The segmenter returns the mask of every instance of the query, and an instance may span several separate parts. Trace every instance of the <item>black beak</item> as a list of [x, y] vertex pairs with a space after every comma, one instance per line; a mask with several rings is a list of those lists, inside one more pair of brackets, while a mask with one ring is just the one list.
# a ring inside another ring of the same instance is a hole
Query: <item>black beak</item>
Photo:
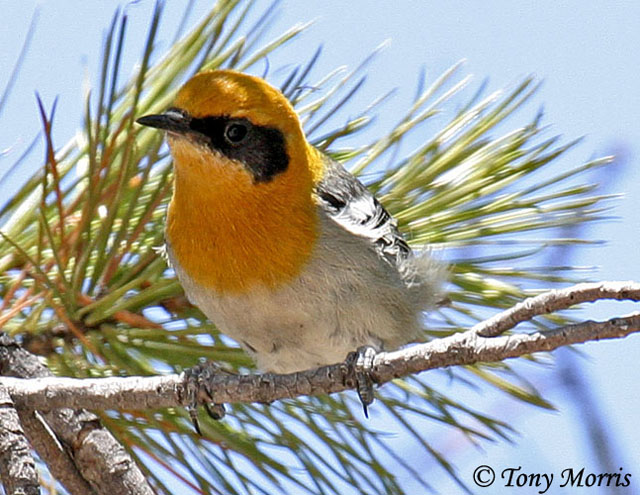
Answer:
[[189, 124], [191, 120], [180, 112], [173, 110], [169, 110], [163, 114], [150, 115], [144, 116], [136, 120], [137, 123], [142, 125], [160, 129], [180, 134], [184, 134], [190, 131]]

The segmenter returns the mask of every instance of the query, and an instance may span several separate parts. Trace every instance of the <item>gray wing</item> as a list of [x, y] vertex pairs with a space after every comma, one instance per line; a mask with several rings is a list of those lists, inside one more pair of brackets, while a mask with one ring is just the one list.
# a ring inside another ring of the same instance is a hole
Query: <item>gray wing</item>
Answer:
[[316, 186], [316, 194], [322, 207], [330, 218], [346, 230], [354, 234], [368, 239], [381, 258], [397, 267], [412, 253], [410, 248], [397, 228], [397, 222], [359, 180], [346, 170], [337, 162], [324, 155], [326, 170], [324, 177]]

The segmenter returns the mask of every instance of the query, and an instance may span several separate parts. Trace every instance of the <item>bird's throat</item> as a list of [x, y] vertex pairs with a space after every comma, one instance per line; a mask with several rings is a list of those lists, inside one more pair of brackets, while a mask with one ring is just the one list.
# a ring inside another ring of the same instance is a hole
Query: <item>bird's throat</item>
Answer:
[[188, 155], [188, 147], [181, 151], [178, 146], [172, 146], [175, 172], [174, 191], [167, 215], [166, 235], [174, 258], [184, 273], [199, 285], [220, 293], [243, 293], [258, 287], [277, 287], [297, 277], [310, 259], [317, 236], [318, 225], [317, 210], [311, 198], [312, 183], [309, 174], [292, 173], [290, 169], [267, 183], [255, 183], [242, 165], [229, 161], [223, 157], [204, 156], [200, 154]]

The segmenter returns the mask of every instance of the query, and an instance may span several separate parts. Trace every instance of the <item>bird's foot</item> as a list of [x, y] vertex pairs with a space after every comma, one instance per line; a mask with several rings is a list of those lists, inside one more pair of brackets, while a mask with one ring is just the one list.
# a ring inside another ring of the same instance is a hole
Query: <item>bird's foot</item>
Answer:
[[374, 360], [377, 354], [377, 350], [371, 346], [362, 346], [354, 352], [349, 353], [346, 359], [345, 363], [352, 371], [355, 381], [357, 393], [363, 408], [364, 415], [368, 418], [368, 407], [374, 402], [374, 381], [371, 374]]
[[203, 403], [205, 410], [210, 417], [215, 420], [220, 420], [224, 417], [226, 413], [224, 404], [214, 403], [211, 397], [210, 388], [209, 384], [214, 376], [222, 371], [218, 365], [212, 362], [208, 361], [197, 365], [184, 371], [184, 385], [185, 397], [187, 405], [186, 407], [195, 430], [200, 435], [202, 435], [198, 419], [198, 406]]

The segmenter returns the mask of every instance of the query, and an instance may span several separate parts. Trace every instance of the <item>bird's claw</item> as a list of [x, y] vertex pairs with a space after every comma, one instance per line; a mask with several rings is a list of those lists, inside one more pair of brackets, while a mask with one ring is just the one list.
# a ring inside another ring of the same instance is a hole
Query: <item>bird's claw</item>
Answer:
[[373, 367], [373, 363], [377, 352], [375, 348], [371, 346], [361, 346], [357, 351], [350, 353], [347, 357], [346, 363], [351, 369], [355, 378], [355, 384], [359, 399], [362, 405], [365, 417], [368, 418], [368, 407], [374, 402], [374, 389], [373, 387], [374, 381], [371, 375], [371, 371]]
[[220, 404], [212, 403], [205, 403], [204, 406], [208, 416], [214, 420], [220, 420], [225, 417], [226, 413], [225, 405], [221, 403]]
[[186, 408], [195, 430], [200, 435], [202, 435], [198, 418], [198, 406], [203, 403], [208, 416], [215, 420], [221, 420], [226, 414], [224, 404], [216, 404], [211, 399], [208, 384], [213, 376], [221, 371], [220, 367], [214, 363], [210, 362], [206, 362], [184, 370], [184, 384]]

